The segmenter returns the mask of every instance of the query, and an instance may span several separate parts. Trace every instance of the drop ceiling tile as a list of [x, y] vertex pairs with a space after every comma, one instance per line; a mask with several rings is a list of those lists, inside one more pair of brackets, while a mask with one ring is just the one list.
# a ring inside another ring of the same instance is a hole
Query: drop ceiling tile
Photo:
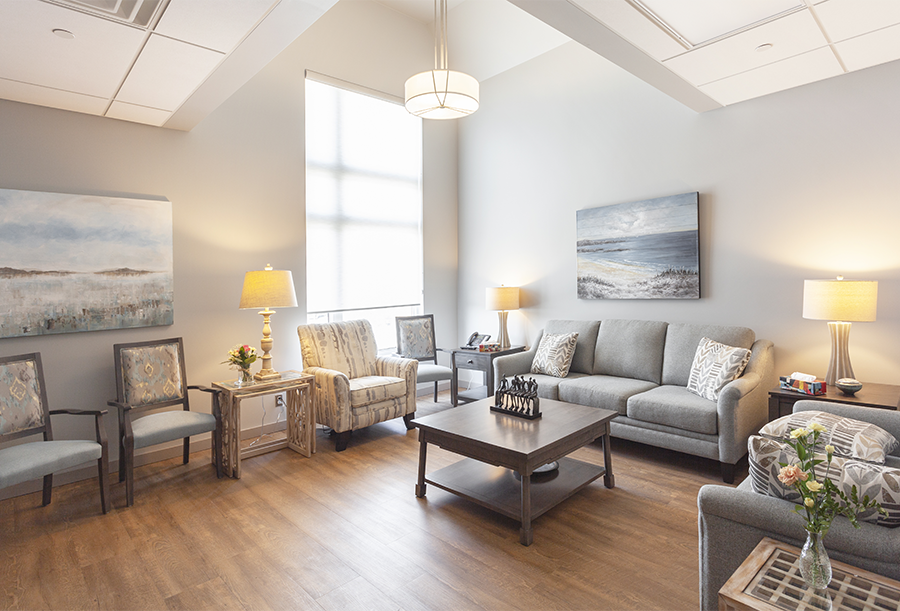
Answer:
[[842, 74], [843, 70], [829, 47], [824, 47], [816, 50], [755, 69], [699, 87], [700, 90], [725, 105], [731, 104], [791, 88]]
[[676, 2], [669, 0], [641, 0], [646, 7], [694, 45], [698, 45], [721, 36], [803, 5], [801, 0], [730, 0], [726, 2], [719, 0], [680, 0]]
[[146, 124], [159, 127], [163, 125], [173, 113], [167, 111], [135, 105], [117, 101], [113, 101], [105, 115], [105, 117]]
[[115, 100], [163, 110], [174, 111], [198, 87], [220, 62], [224, 54], [153, 34], [148, 42], [117, 95]]
[[108, 104], [108, 99], [84, 95], [0, 78], [0, 99], [4, 99], [93, 115], [102, 115]]
[[154, 31], [159, 34], [225, 53], [232, 50], [267, 12], [275, 2], [274, 0], [245, 0], [224, 2], [220, 0], [171, 0], [166, 9], [163, 16]]
[[858, 70], [890, 61], [900, 59], [900, 24], [841, 42], [834, 44], [848, 71]]
[[[13, 80], [107, 99], [113, 96], [129, 66], [139, 51], [145, 35], [142, 30], [35, 0], [0, 0], [0, 77]], [[62, 39], [51, 32], [56, 28], [68, 30], [74, 34], [74, 39]]]
[[625, 0], [570, 0], [574, 4], [614, 31], [634, 45], [658, 60], [667, 59], [686, 51], [685, 47], [647, 18]]
[[[664, 62], [666, 66], [696, 86], [708, 83], [822, 47], [828, 44], [808, 10], [803, 10], [705, 46], [693, 50]], [[764, 51], [756, 51], [757, 47], [767, 43], [774, 46]]]
[[837, 42], [900, 23], [900, 3], [896, 0], [829, 0], [815, 6], [815, 12], [832, 42]]

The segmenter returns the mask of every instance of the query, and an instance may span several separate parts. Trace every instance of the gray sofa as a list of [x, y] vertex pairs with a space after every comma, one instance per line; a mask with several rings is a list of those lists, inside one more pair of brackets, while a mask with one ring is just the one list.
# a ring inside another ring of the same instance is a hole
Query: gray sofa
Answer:
[[[756, 340], [754, 331], [744, 327], [685, 324], [631, 320], [579, 321], [554, 320], [548, 322], [529, 351], [494, 359], [494, 371], [497, 384], [505, 376], [526, 374], [537, 381], [540, 397], [614, 410], [620, 414], [611, 422], [611, 435], [716, 460], [721, 463], [723, 481], [734, 482], [734, 464], [747, 453], [747, 439], [767, 421], [767, 392], [775, 386], [773, 344], [767, 340]], [[688, 378], [697, 346], [703, 336], [736, 347], [751, 348], [752, 355], [743, 375], [725, 386], [716, 403], [687, 391]], [[574, 332], [579, 334], [569, 374], [564, 378], [530, 373], [531, 365], [543, 333], [556, 334]]]
[[[714, 485], [701, 487], [698, 497], [699, 517], [700, 602], [702, 611], [718, 610], [718, 591], [764, 536], [802, 547], [805, 540], [802, 519], [792, 512], [794, 506], [791, 502], [753, 492], [749, 477], [736, 488]], [[825, 546], [830, 558], [900, 581], [900, 528], [888, 528], [868, 523], [860, 523], [860, 529], [855, 529], [846, 518], [839, 516], [834, 520], [825, 540]], [[807, 410], [826, 411], [846, 417], [873, 423], [900, 439], [900, 414], [896, 411], [846, 405], [821, 401], [802, 400], [794, 403], [794, 412]], [[900, 468], [900, 449], [886, 458], [886, 465]]]

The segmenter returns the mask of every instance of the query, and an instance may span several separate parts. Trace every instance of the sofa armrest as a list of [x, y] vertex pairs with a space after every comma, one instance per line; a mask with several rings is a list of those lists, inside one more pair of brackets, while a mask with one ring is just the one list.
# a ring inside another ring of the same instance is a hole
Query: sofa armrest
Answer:
[[348, 431], [351, 427], [350, 408], [350, 396], [349, 379], [343, 372], [317, 367], [311, 367], [303, 370], [303, 373], [313, 375], [315, 379], [315, 402], [316, 422], [332, 428], [336, 432]]
[[415, 359], [406, 358], [395, 356], [380, 356], [376, 358], [376, 374], [382, 376], [398, 377], [405, 380], [407, 389], [405, 410], [403, 415], [412, 413], [416, 411], [416, 389], [417, 371], [419, 362]]
[[734, 464], [747, 453], [747, 442], [750, 436], [758, 431], [768, 420], [768, 391], [771, 387], [771, 379], [774, 374], [774, 344], [768, 340], [756, 340], [751, 349], [751, 358], [742, 376], [726, 385], [720, 393], [717, 403], [717, 411], [719, 430], [719, 460], [724, 463]]
[[[530, 373], [532, 363], [542, 336], [542, 332], [540, 332], [535, 342], [530, 349], [524, 352], [498, 357], [493, 360], [494, 376], [495, 386], [498, 386], [503, 377], [508, 377]], [[491, 389], [491, 395], [497, 389]]]

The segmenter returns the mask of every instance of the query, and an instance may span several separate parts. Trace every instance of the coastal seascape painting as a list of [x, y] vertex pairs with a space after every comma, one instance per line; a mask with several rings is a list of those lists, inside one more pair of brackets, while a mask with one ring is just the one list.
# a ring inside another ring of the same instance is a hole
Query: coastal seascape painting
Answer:
[[173, 324], [173, 284], [172, 205], [168, 200], [136, 199], [0, 189], [0, 338], [167, 325]]
[[698, 193], [694, 192], [653, 199], [581, 210], [577, 211], [577, 297], [584, 299], [700, 299]]

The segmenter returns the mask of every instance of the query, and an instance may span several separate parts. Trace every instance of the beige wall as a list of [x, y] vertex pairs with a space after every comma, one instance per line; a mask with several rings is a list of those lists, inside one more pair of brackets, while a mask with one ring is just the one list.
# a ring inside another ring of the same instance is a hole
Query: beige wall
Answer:
[[[36, 351], [42, 353], [51, 407], [98, 409], [115, 396], [112, 344], [175, 336], [184, 336], [189, 382], [197, 385], [234, 377], [221, 362], [227, 349], [240, 341], [258, 345], [262, 320], [255, 312], [237, 310], [244, 272], [271, 263], [275, 268], [292, 270], [301, 307], [282, 310], [272, 317], [276, 369], [302, 368], [295, 327], [305, 322], [304, 75], [306, 68], [402, 97], [405, 78], [431, 66], [433, 46], [429, 28], [373, 2], [340, 2], [246, 85], [189, 133], [179, 132], [0, 100], [0, 188], [126, 196], [164, 196], [173, 203], [174, 231], [175, 324], [167, 327], [5, 339], [0, 340], [0, 356]], [[428, 123], [425, 128], [424, 188], [425, 308], [436, 316], [440, 346], [456, 342], [456, 125]], [[58, 437], [90, 436], [90, 426], [65, 416], [53, 422]], [[243, 427], [260, 426], [260, 403], [245, 402]], [[380, 256], [389, 271], [391, 256], [403, 256], [387, 247]], [[201, 410], [210, 409], [205, 394], [193, 398]], [[270, 419], [275, 410], [270, 397], [266, 405]]]
[[[496, 333], [496, 313], [484, 311], [484, 287], [502, 284], [523, 286], [523, 309], [508, 316], [512, 342], [529, 342], [547, 319], [641, 319], [745, 325], [776, 344], [776, 371], [782, 375], [798, 370], [825, 376], [830, 350], [827, 323], [801, 318], [803, 279], [843, 276], [879, 280], [878, 321], [853, 324], [849, 345], [856, 376], [863, 381], [900, 384], [900, 249], [896, 235], [900, 222], [900, 121], [895, 107], [900, 96], [900, 61], [701, 114], [691, 111], [574, 42], [569, 44], [482, 83], [480, 111], [460, 122], [460, 334], [476, 329]], [[692, 191], [700, 192], [701, 300], [592, 301], [575, 298], [575, 214], [576, 210]]]

